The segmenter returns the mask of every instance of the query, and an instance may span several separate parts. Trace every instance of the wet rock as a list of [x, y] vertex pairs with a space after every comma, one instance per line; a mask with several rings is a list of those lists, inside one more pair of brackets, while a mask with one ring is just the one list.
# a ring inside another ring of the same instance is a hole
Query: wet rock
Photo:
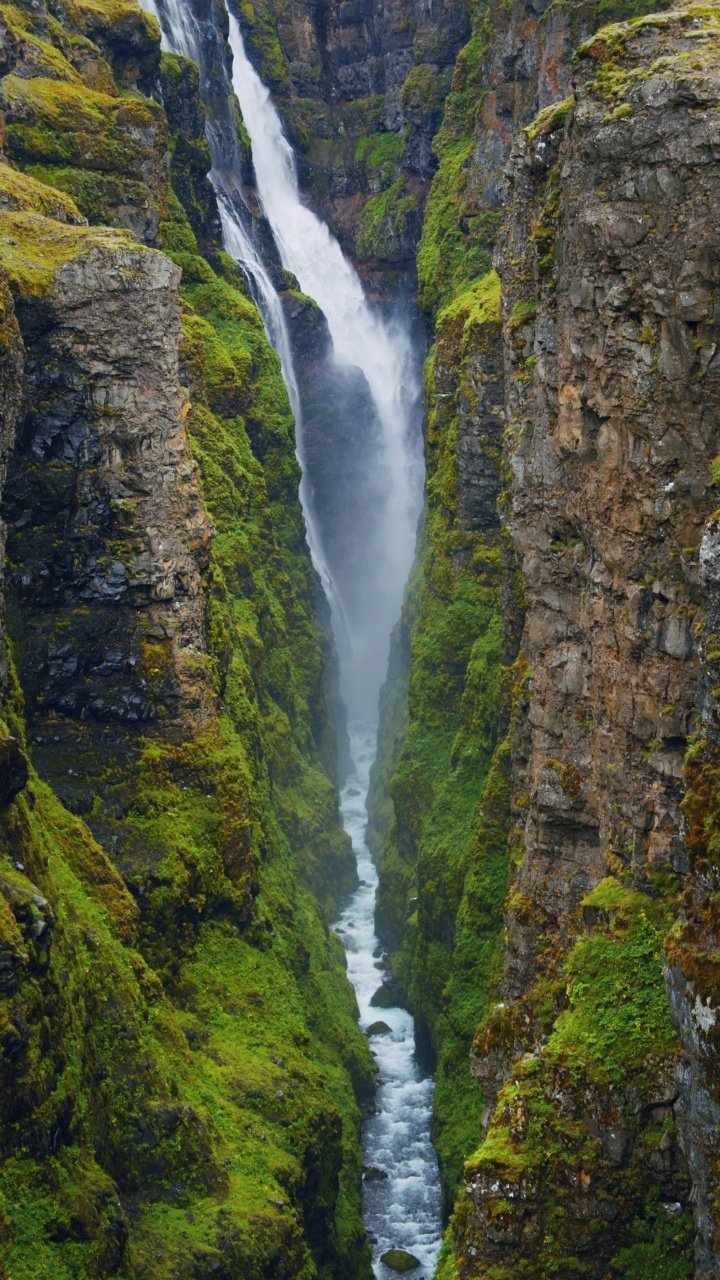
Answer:
[[381, 1255], [381, 1261], [390, 1268], [400, 1273], [409, 1272], [421, 1266], [421, 1262], [412, 1254], [402, 1249], [392, 1249]]
[[379, 1035], [391, 1034], [391, 1029], [386, 1022], [379, 1020], [372, 1023], [366, 1030], [366, 1035], [369, 1037]]
[[[197, 468], [190, 454], [178, 365], [179, 270], [160, 253], [137, 246], [113, 249], [98, 245], [58, 269], [52, 294], [40, 305], [21, 297], [16, 306], [25, 337], [24, 430], [11, 461], [4, 508], [13, 567], [7, 578], [15, 625], [22, 631], [21, 671], [29, 725], [40, 729], [34, 764], [74, 813], [89, 814], [99, 784], [100, 762], [119, 772], [127, 766], [127, 740], [117, 730], [136, 735], [152, 724], [199, 726], [211, 715], [213, 693], [200, 659], [206, 648], [201, 576], [206, 566], [212, 529], [200, 498]], [[22, 767], [18, 756], [6, 775], [8, 793], [21, 782]], [[48, 714], [58, 723], [53, 738], [43, 732]], [[158, 657], [148, 665], [148, 644]]]
[[[720, 104], [716, 50], [680, 92], [673, 67], [706, 22], [688, 5], [660, 20], [640, 20], [621, 56], [612, 44], [616, 27], [579, 51], [572, 98], [516, 137], [505, 173], [509, 199], [495, 259], [502, 281], [510, 528], [522, 572], [526, 618], [521, 643], [531, 671], [526, 714], [513, 742], [513, 826], [510, 845], [519, 852], [506, 914], [507, 946], [500, 1004], [478, 1034], [473, 1069], [484, 1085], [493, 1142], [501, 1124], [526, 1153], [534, 1102], [512, 1094], [512, 1067], [532, 1057], [557, 1114], [575, 1119], [602, 1148], [600, 1167], [579, 1168], [571, 1195], [558, 1168], [536, 1177], [531, 1160], [520, 1178], [490, 1159], [465, 1173], [473, 1206], [455, 1250], [479, 1273], [542, 1267], [550, 1213], [563, 1203], [563, 1224], [553, 1236], [557, 1253], [583, 1248], [583, 1270], [599, 1280], [612, 1269], [611, 1254], [632, 1238], [634, 1213], [661, 1190], [662, 1202], [686, 1207], [680, 1246], [688, 1263], [688, 1202], [695, 1213], [697, 1275], [704, 1280], [717, 1271], [712, 1205], [718, 1183], [710, 1150], [717, 1141], [717, 978], [699, 956], [717, 951], [717, 928], [708, 905], [718, 883], [717, 860], [707, 841], [718, 808], [714, 792], [718, 628], [708, 580], [715, 574], [708, 520], [717, 501], [706, 480], [719, 442], [718, 328], [709, 301], [718, 285], [720, 191], [707, 103]], [[584, 917], [583, 900], [610, 876], [648, 896], [665, 894], [669, 917], [684, 882], [683, 915], [667, 942], [667, 986], [686, 1057], [677, 1073], [676, 1049], [647, 1024], [647, 1055], [622, 1088], [576, 1086], [543, 1055], [536, 980], [560, 971], [583, 929], [613, 936], [612, 903], [599, 897], [596, 916]], [[588, 1236], [588, 1224], [601, 1218], [592, 1197], [611, 1206], [612, 1231]], [[658, 1098], [669, 1100], [679, 1137], [661, 1137]], [[628, 52], [612, 103], [598, 93], [598, 67], [606, 84]], [[697, 794], [683, 818], [683, 789], [696, 752]], [[482, 162], [472, 179], [479, 188], [488, 177]], [[704, 735], [686, 756], [699, 724]], [[500, 1198], [513, 1208], [498, 1216]], [[560, 75], [570, 90], [568, 65]]]
[[363, 1170], [363, 1177], [366, 1182], [377, 1182], [387, 1180], [388, 1174], [386, 1171], [374, 1166], [366, 1166]]
[[394, 1007], [397, 1002], [395, 997], [389, 986], [383, 983], [375, 992], [370, 1001], [370, 1007], [388, 1009]]
[[5, 805], [25, 788], [28, 777], [28, 762], [19, 745], [17, 739], [12, 736], [0, 741], [0, 806]]

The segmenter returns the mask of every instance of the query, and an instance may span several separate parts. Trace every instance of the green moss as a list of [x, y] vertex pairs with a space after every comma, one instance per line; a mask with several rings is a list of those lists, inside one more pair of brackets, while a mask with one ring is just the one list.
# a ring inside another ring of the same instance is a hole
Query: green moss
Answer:
[[263, 82], [275, 93], [283, 95], [290, 91], [291, 84], [286, 62], [278, 35], [275, 16], [263, 0], [245, 0], [240, 6], [240, 18], [244, 38], [253, 61]]
[[402, 159], [406, 143], [406, 135], [390, 132], [361, 136], [356, 142], [354, 155], [355, 163], [363, 168], [366, 181], [371, 190], [377, 191], [396, 182], [401, 177]]
[[[377, 913], [380, 931], [393, 948], [393, 965], [411, 1000], [421, 1052], [437, 1060], [433, 1134], [440, 1161], [445, 1212], [452, 1206], [470, 1142], [479, 1140], [484, 1101], [470, 1073], [468, 1055], [478, 1022], [485, 1016], [497, 976], [508, 861], [509, 787], [509, 741], [498, 739], [498, 687], [509, 713], [519, 675], [500, 675], [505, 639], [500, 600], [504, 536], [498, 527], [479, 532], [465, 525], [459, 508], [458, 441], [464, 426], [458, 409], [463, 395], [471, 405], [470, 368], [480, 353], [495, 353], [500, 334], [498, 276], [492, 272], [462, 289], [437, 317], [437, 343], [426, 366], [426, 402], [428, 406], [426, 523], [396, 645], [394, 686], [386, 691], [378, 761], [373, 771], [369, 834], [380, 872]], [[458, 397], [434, 396], [451, 369], [457, 373]], [[499, 465], [499, 443], [485, 430], [481, 447]]]
[[56, 272], [60, 266], [97, 247], [109, 250], [133, 249], [143, 251], [129, 232], [64, 224], [32, 212], [18, 211], [0, 213], [0, 259], [8, 274], [11, 286], [20, 293], [32, 296], [41, 296], [51, 291]]
[[407, 243], [412, 243], [414, 230], [417, 221], [418, 203], [416, 195], [406, 190], [403, 180], [399, 178], [389, 189], [370, 199], [364, 207], [357, 227], [357, 244], [360, 257], [375, 257], [390, 260], [407, 256]]
[[553, 104], [545, 108], [540, 112], [531, 125], [526, 128], [525, 132], [530, 140], [535, 140], [540, 134], [558, 132], [564, 125], [575, 103], [574, 94], [570, 96], [560, 103]]
[[140, 178], [144, 166], [149, 160], [156, 163], [158, 132], [162, 136], [166, 128], [163, 112], [157, 104], [138, 96], [113, 97], [76, 84], [41, 78], [26, 80], [11, 74], [2, 83], [9, 118], [6, 135], [6, 149], [10, 158], [18, 161], [73, 166], [80, 168], [125, 174]]
[[6, 164], [0, 164], [0, 206], [4, 209], [16, 211], [31, 211], [62, 222], [73, 223], [81, 223], [83, 219], [82, 214], [73, 200], [53, 189], [56, 183], [44, 183], [41, 178], [21, 173]]
[[500, 279], [495, 271], [491, 271], [473, 284], [456, 295], [451, 303], [438, 314], [438, 328], [447, 323], [454, 324], [459, 318], [462, 322], [462, 354], [467, 355], [478, 336], [478, 331], [483, 325], [500, 321]]
[[432, 128], [439, 125], [443, 106], [449, 87], [449, 71], [445, 68], [440, 69], [432, 63], [419, 62], [411, 70], [403, 84], [401, 92], [401, 102], [405, 116], [416, 125]]
[[[216, 713], [176, 742], [154, 727], [143, 737], [121, 731], [99, 751], [91, 724], [77, 722], [76, 767], [82, 755], [92, 807], [83, 824], [33, 774], [28, 790], [0, 814], [4, 843], [25, 872], [0, 859], [0, 943], [13, 968], [15, 988], [0, 998], [0, 1097], [19, 1101], [22, 1132], [13, 1109], [0, 1106], [0, 1238], [12, 1280], [89, 1280], [109, 1274], [167, 1280], [208, 1272], [219, 1263], [253, 1280], [277, 1269], [306, 1280], [370, 1276], [369, 1250], [360, 1219], [360, 1105], [372, 1092], [374, 1066], [345, 974], [344, 953], [326, 918], [357, 878], [350, 845], [340, 826], [333, 782], [334, 738], [325, 703], [323, 653], [327, 641], [314, 609], [319, 586], [309, 559], [299, 501], [294, 422], [280, 368], [238, 267], [206, 241], [211, 220], [202, 119], [194, 132], [177, 123], [198, 89], [196, 71], [181, 58], [163, 57], [162, 74], [171, 127], [160, 107], [132, 90], [131, 46], [144, 66], [159, 62], [157, 24], [134, 5], [67, 2], [78, 41], [97, 39], [103, 91], [91, 88], [56, 58], [60, 79], [9, 77], [8, 149], [25, 173], [0, 165], [2, 259], [16, 293], [30, 297], [49, 293], [58, 267], [97, 246], [145, 251], [129, 232], [77, 225], [83, 214], [95, 222], [115, 218], [122, 202], [151, 208], [141, 234], [159, 237], [182, 270], [181, 378], [189, 393], [187, 425], [204, 501], [216, 531], [205, 581], [208, 654], [185, 654], [186, 675], [213, 688]], [[176, 669], [169, 642], [139, 619], [138, 663], [147, 687], [163, 693]], [[128, 554], [126, 531], [119, 523], [98, 553], [99, 561]], [[33, 934], [43, 913], [32, 894], [53, 913], [49, 948]], [[24, 733], [18, 686], [6, 711], [16, 736]], [[58, 49], [94, 57], [93, 48], [75, 46], [55, 18]], [[133, 898], [104, 851], [121, 851]]]
[[610, 877], [584, 903], [613, 913], [610, 928], [580, 940], [567, 960], [569, 1010], [558, 1019], [551, 1042], [552, 1048], [570, 1055], [586, 1057], [588, 1069], [606, 1074], [616, 1083], [641, 1068], [649, 1052], [665, 1057], [673, 1054], [678, 1041], [671, 1023], [664, 983], [662, 945], [672, 917], [672, 903], [651, 900], [638, 893], [625, 892]]
[[480, 25], [468, 43], [458, 54], [446, 103], [442, 125], [432, 146], [438, 160], [438, 170], [434, 178], [426, 206], [422, 235], [418, 248], [418, 284], [421, 307], [429, 315], [436, 314], [442, 306], [447, 305], [470, 282], [490, 269], [494, 241], [499, 223], [499, 214], [480, 207], [468, 187], [468, 175], [474, 147], [474, 132], [484, 98], [483, 59], [488, 47], [488, 32]]
[[[610, 118], [621, 118], [628, 114], [628, 104], [623, 101], [634, 87], [655, 74], [677, 70], [690, 80], [700, 80], [716, 63], [715, 49], [720, 23], [717, 12], [711, 7], [701, 4], [689, 4], [666, 15], [652, 12], [656, 6], [645, 0], [641, 0], [636, 4], [625, 7], [619, 13], [608, 3], [603, 11], [605, 18], [612, 16], [616, 21], [582, 44], [577, 50], [576, 57], [581, 60], [589, 59], [598, 65], [591, 87], [595, 93], [614, 107], [609, 113]], [[634, 65], [627, 52], [635, 37], [647, 29], [662, 29], [677, 20], [688, 28], [692, 36], [692, 47], [660, 58], [650, 64]], [[617, 18], [630, 20], [618, 22]]]
[[[526, 1248], [507, 1259], [514, 1274], [545, 1278], [593, 1275], [591, 1254], [603, 1253], [611, 1274], [648, 1278], [653, 1274], [692, 1276], [692, 1218], [689, 1210], [669, 1219], [662, 1202], [670, 1196], [684, 1202], [688, 1181], [682, 1170], [658, 1161], [657, 1154], [671, 1146], [675, 1127], [667, 1110], [649, 1108], [643, 1100], [664, 1096], [662, 1083], [675, 1062], [677, 1040], [671, 1024], [662, 973], [662, 944], [676, 905], [672, 898], [659, 899], [624, 889], [610, 877], [585, 899], [582, 909], [605, 912], [606, 923], [579, 937], [556, 973], [550, 971], [531, 995], [532, 1006], [553, 1021], [540, 1050], [514, 1064], [510, 1078], [502, 1088], [487, 1137], [466, 1166], [465, 1177], [497, 1179], [496, 1192], [485, 1200], [490, 1224], [513, 1235], [518, 1218], [517, 1187], [523, 1186], [543, 1229]], [[606, 1204], [618, 1206], [610, 1238], [603, 1215], [585, 1212], [572, 1200], [578, 1186], [587, 1193], [598, 1187]], [[456, 1252], [462, 1253], [467, 1223], [459, 1210], [454, 1227]], [[603, 1146], [616, 1131], [625, 1136], [622, 1156]], [[560, 1089], [564, 1106], [554, 1105]]]

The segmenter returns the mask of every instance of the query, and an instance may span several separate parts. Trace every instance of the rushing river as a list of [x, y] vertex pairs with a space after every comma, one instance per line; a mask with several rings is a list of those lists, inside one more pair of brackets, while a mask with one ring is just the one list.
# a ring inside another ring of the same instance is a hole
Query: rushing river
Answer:
[[[280, 361], [296, 420], [298, 458], [305, 465], [301, 403], [284, 311], [255, 240], [245, 199], [241, 152], [236, 135], [234, 92], [239, 100], [251, 142], [257, 191], [284, 266], [297, 276], [303, 290], [318, 303], [326, 316], [337, 362], [362, 370], [381, 431], [362, 462], [368, 474], [376, 474], [382, 498], [371, 539], [360, 548], [365, 599], [360, 610], [347, 608], [353, 584], [331, 575], [312, 500], [312, 483], [304, 473], [300, 491], [311, 553], [330, 604], [339, 654], [342, 691], [352, 719], [374, 714], [386, 671], [390, 632], [400, 612], [404, 586], [413, 560], [418, 515], [422, 505], [423, 472], [419, 364], [407, 320], [383, 318], [367, 303], [359, 277], [325, 224], [302, 202], [293, 153], [270, 95], [247, 57], [236, 16], [228, 12], [233, 74], [228, 74], [222, 33], [192, 0], [139, 0], [160, 19], [164, 47], [198, 62], [213, 168], [211, 176], [217, 194], [225, 248], [243, 268]], [[389, 1030], [369, 1037], [380, 1070], [376, 1112], [368, 1117], [364, 1131], [364, 1161], [376, 1174], [364, 1181], [364, 1220], [373, 1245], [374, 1269], [379, 1280], [391, 1280], [396, 1275], [381, 1260], [386, 1250], [402, 1249], [413, 1254], [422, 1265], [411, 1272], [413, 1280], [430, 1280], [442, 1240], [438, 1164], [430, 1139], [433, 1081], [422, 1074], [415, 1060], [413, 1018], [405, 1009], [374, 1009], [369, 1002], [383, 979], [381, 951], [373, 926], [377, 875], [365, 840], [366, 804], [370, 768], [376, 752], [376, 728], [358, 725], [350, 732], [354, 771], [341, 794], [342, 818], [357, 857], [361, 883], [335, 926], [347, 949], [349, 977], [355, 987], [363, 1029], [382, 1021]]]
[[436, 1154], [430, 1140], [433, 1080], [421, 1072], [415, 1059], [413, 1018], [406, 1010], [374, 1008], [369, 1002], [382, 981], [380, 946], [374, 930], [374, 906], [378, 878], [364, 837], [367, 819], [366, 804], [370, 770], [376, 751], [376, 729], [372, 726], [351, 727], [351, 753], [355, 767], [340, 795], [343, 825], [351, 838], [361, 883], [348, 902], [335, 928], [347, 951], [348, 975], [356, 991], [363, 1029], [382, 1020], [391, 1032], [370, 1036], [370, 1045], [378, 1064], [380, 1082], [376, 1098], [377, 1111], [365, 1122], [363, 1144], [365, 1166], [385, 1172], [388, 1177], [364, 1181], [364, 1221], [373, 1244], [373, 1265], [378, 1280], [390, 1280], [397, 1275], [381, 1262], [381, 1255], [393, 1248], [405, 1249], [421, 1261], [422, 1267], [410, 1273], [414, 1280], [430, 1280], [441, 1244], [440, 1184]]

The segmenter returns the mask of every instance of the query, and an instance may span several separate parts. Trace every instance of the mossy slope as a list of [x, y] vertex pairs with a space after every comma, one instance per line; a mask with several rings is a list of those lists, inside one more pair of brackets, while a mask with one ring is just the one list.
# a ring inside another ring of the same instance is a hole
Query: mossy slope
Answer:
[[[371, 833], [380, 867], [378, 923], [390, 944], [417, 1016], [421, 1046], [437, 1055], [435, 1130], [447, 1213], [460, 1186], [471, 1135], [481, 1134], [488, 1080], [472, 1080], [468, 1058], [476, 1019], [485, 1017], [502, 971], [502, 921], [508, 863], [521, 859], [523, 850], [512, 836], [511, 807], [518, 827], [524, 822], [523, 795], [512, 795], [511, 756], [523, 751], [527, 667], [519, 649], [524, 607], [522, 584], [507, 531], [512, 478], [502, 451], [512, 446], [493, 420], [492, 405], [505, 402], [502, 385], [491, 398], [485, 392], [502, 360], [499, 329], [487, 304], [493, 254], [502, 216], [505, 164], [515, 132], [535, 119], [542, 93], [557, 97], [532, 128], [560, 130], [570, 109], [572, 46], [610, 18], [626, 18], [658, 7], [586, 4], [552, 7], [539, 19], [526, 5], [473, 6], [470, 38], [458, 54], [433, 146], [437, 167], [427, 199], [417, 257], [419, 302], [434, 341], [425, 388], [428, 419], [428, 477], [425, 532], [395, 649], [396, 672], [385, 692], [372, 800]], [[457, 500], [475, 465], [477, 484], [485, 484], [484, 527], [464, 528]], [[536, 232], [538, 246], [545, 237], [547, 268], [555, 263], [551, 208]], [[468, 459], [468, 422], [476, 419], [486, 468]], [[530, 62], [515, 74], [516, 38], [522, 28]], [[452, 1272], [457, 1263], [449, 1245], [440, 1267]], [[532, 316], [518, 314], [510, 326], [519, 333]], [[482, 613], [467, 607], [482, 597]], [[528, 380], [535, 359], [528, 347]]]
[[[508, 861], [509, 749], [505, 736], [521, 671], [500, 667], [509, 660], [501, 609], [505, 537], [496, 510], [502, 429], [492, 407], [499, 383], [499, 281], [492, 272], [438, 315], [437, 340], [426, 366], [428, 416], [426, 520], [416, 568], [405, 606], [406, 651], [409, 659], [406, 695], [401, 680], [386, 690], [380, 753], [373, 775], [370, 834], [380, 873], [377, 913], [379, 930], [392, 947], [394, 968], [406, 988], [415, 1016], [419, 1044], [429, 1062], [437, 1062], [434, 1135], [440, 1159], [446, 1213], [452, 1204], [469, 1142], [480, 1137], [483, 1099], [469, 1072], [469, 1051], [478, 1022], [484, 1016], [496, 982]], [[459, 393], [444, 394], [459, 375]]]
[[[10, 153], [25, 175], [7, 169], [2, 251], [17, 301], [52, 305], [55, 271], [85, 253], [138, 247], [132, 233], [165, 246], [182, 270], [181, 378], [188, 389], [186, 424], [205, 513], [215, 531], [203, 583], [205, 647], [184, 674], [185, 689], [204, 691], [183, 713], [183, 733], [164, 703], [175, 659], [161, 635], [142, 648], [142, 669], [158, 720], [145, 728], [51, 715], [67, 738], [55, 748], [43, 707], [14, 684], [5, 697], [5, 720], [25, 753], [24, 716], [42, 727], [42, 769], [86, 819], [72, 815], [36, 774], [2, 810], [2, 954], [8, 961], [1, 999], [3, 1092], [0, 1239], [6, 1274], [13, 1279], [102, 1277], [366, 1276], [370, 1262], [359, 1216], [359, 1106], [372, 1090], [372, 1061], [357, 1024], [341, 946], [327, 926], [327, 915], [356, 875], [330, 778], [335, 746], [323, 689], [323, 633], [314, 608], [319, 587], [309, 560], [298, 499], [293, 420], [280, 369], [237, 267], [213, 245], [213, 204], [204, 180], [202, 139], [172, 140], [173, 189], [163, 159], [170, 133], [163, 110], [140, 92], [159, 65], [158, 28], [133, 5], [80, 5], [53, 17], [21, 14], [21, 27], [46, 43], [55, 75], [5, 80]], [[49, 537], [58, 513], [44, 508], [42, 467], [22, 481], [34, 518], [12, 542], [13, 572], [21, 575], [23, 550]], [[111, 607], [75, 609], [71, 628], [117, 626]], [[26, 671], [22, 599], [13, 602], [20, 674]], [[115, 535], [109, 554], [128, 557], [132, 544]], [[30, 353], [36, 332], [26, 319], [25, 345]], [[199, 256], [195, 228], [214, 262]], [[55, 626], [50, 612], [34, 628]], [[184, 86], [193, 73], [177, 64]]]

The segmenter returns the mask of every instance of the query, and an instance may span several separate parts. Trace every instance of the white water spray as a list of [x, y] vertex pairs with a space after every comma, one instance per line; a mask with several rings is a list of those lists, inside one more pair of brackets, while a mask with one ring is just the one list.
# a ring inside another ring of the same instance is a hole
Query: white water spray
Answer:
[[381, 456], [367, 460], [369, 465], [382, 472], [386, 497], [377, 539], [382, 558], [375, 566], [365, 617], [351, 619], [352, 654], [341, 655], [343, 690], [352, 718], [376, 712], [378, 691], [386, 670], [390, 632], [397, 617], [414, 553], [417, 522], [422, 502], [423, 456], [417, 417], [420, 389], [410, 336], [404, 324], [384, 322], [368, 305], [360, 280], [326, 225], [300, 201], [294, 157], [269, 93], [247, 57], [237, 19], [230, 13], [229, 39], [233, 54], [233, 84], [250, 138], [259, 198], [278, 245], [283, 265], [297, 276], [301, 289], [318, 303], [328, 321], [337, 363], [358, 366], [366, 377], [382, 431]]

